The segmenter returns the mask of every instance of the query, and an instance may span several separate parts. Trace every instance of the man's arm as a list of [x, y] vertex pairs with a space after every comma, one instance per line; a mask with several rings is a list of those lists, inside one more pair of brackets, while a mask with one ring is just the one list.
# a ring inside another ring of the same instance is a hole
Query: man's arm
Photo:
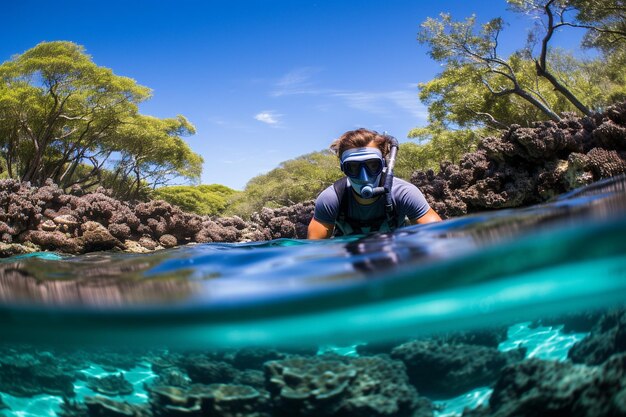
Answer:
[[424, 224], [442, 221], [442, 220], [438, 214], [431, 208], [429, 208], [429, 210], [422, 216], [418, 218], [414, 219], [409, 219], [409, 223], [412, 224]]
[[310, 239], [326, 239], [331, 237], [334, 229], [334, 225], [318, 221], [313, 217], [308, 227], [308, 231], [307, 238]]

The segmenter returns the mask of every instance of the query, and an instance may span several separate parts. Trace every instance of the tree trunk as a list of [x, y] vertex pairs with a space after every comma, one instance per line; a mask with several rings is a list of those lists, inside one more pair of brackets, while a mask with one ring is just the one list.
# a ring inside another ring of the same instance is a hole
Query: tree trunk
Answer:
[[544, 8], [548, 21], [546, 34], [542, 41], [542, 47], [540, 55], [540, 58], [535, 60], [536, 71], [537, 75], [544, 78], [549, 81], [558, 92], [565, 96], [566, 99], [585, 115], [589, 117], [592, 113], [567, 87], [560, 83], [558, 79], [551, 73], [547, 70], [547, 61], [548, 45], [553, 35], [555, 30], [559, 25], [555, 26], [554, 19], [554, 15], [551, 7], [555, 0], [549, 0], [544, 7]]
[[526, 91], [520, 88], [515, 88], [514, 93], [530, 103], [531, 104], [539, 109], [545, 114], [552, 120], [556, 122], [560, 121], [562, 119], [558, 115], [543, 103], [530, 94]]
[[545, 68], [541, 66], [540, 62], [535, 61], [537, 75], [546, 79], [552, 84], [557, 91], [564, 95], [566, 99], [572, 103], [577, 109], [587, 116], [591, 116], [592, 112], [584, 105], [580, 102], [574, 94], [566, 87], [559, 82], [554, 75], [549, 72]]

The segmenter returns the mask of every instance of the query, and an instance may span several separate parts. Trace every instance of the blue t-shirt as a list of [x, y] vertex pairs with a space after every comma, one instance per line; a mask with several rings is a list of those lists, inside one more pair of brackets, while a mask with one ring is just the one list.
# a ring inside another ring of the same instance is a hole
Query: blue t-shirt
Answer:
[[[406, 217], [411, 220], [420, 218], [428, 212], [430, 207], [420, 190], [414, 185], [404, 180], [398, 178], [394, 178], [391, 194], [399, 220], [398, 225], [403, 226]], [[336, 193], [332, 184], [318, 195], [315, 204], [314, 218], [318, 221], [328, 224], [335, 224], [339, 214], [340, 204], [339, 198]], [[364, 221], [379, 218], [385, 215], [385, 196], [380, 196], [374, 203], [367, 205], [359, 204], [354, 197], [348, 181], [346, 189], [346, 193], [348, 197], [348, 216], [357, 219]]]

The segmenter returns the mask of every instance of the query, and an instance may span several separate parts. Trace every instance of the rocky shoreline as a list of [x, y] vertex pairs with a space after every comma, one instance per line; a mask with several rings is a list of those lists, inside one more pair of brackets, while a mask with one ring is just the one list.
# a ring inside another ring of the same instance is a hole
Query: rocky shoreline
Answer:
[[177, 207], [163, 201], [153, 201], [134, 204], [113, 199], [104, 189], [85, 194], [78, 188], [67, 193], [51, 182], [41, 187], [35, 187], [13, 180], [1, 180], [0, 188], [0, 256], [9, 256], [43, 250], [75, 254], [106, 250], [119, 250], [140, 253], [192, 243], [256, 241], [306, 236], [306, 227], [311, 217], [313, 202], [278, 210], [266, 209], [254, 215], [251, 221], [246, 222], [238, 217], [212, 218], [184, 212]]
[[[163, 201], [133, 203], [116, 200], [103, 189], [85, 194], [79, 187], [66, 192], [50, 182], [39, 188], [13, 180], [1, 180], [0, 188], [0, 257], [43, 250], [75, 254], [104, 250], [120, 250], [139, 253], [193, 243], [259, 241], [283, 238], [305, 238], [308, 224], [313, 214], [314, 202], [310, 201], [279, 209], [264, 208], [248, 221], [235, 217], [214, 218], [187, 213]], [[604, 113], [582, 118], [569, 117], [558, 123], [550, 121], [537, 123], [531, 127], [512, 126], [500, 136], [484, 138], [475, 152], [464, 155], [459, 164], [443, 163], [439, 174], [432, 171], [413, 173], [412, 182], [420, 188], [433, 208], [445, 218], [494, 209], [520, 207], [544, 202], [555, 196], [596, 181], [626, 172], [626, 102], [608, 108]]]
[[480, 142], [476, 151], [463, 156], [459, 164], [443, 163], [438, 174], [431, 171], [414, 173], [411, 181], [422, 190], [430, 204], [441, 216], [446, 218], [495, 209], [523, 207], [544, 202], [567, 191], [590, 184], [598, 180], [626, 173], [626, 102], [609, 107], [604, 113], [598, 113], [591, 117], [577, 117], [570, 115], [558, 123], [553, 121], [539, 122], [528, 128], [513, 125], [499, 137], [487, 137]]

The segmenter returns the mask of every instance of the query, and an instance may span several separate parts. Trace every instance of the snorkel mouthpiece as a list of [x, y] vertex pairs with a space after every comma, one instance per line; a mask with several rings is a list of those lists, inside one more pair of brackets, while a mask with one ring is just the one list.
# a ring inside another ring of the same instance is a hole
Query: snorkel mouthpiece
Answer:
[[363, 187], [362, 186], [360, 196], [366, 199], [368, 199], [385, 193], [385, 188], [383, 187], [373, 187], [369, 185], [367, 185]]

